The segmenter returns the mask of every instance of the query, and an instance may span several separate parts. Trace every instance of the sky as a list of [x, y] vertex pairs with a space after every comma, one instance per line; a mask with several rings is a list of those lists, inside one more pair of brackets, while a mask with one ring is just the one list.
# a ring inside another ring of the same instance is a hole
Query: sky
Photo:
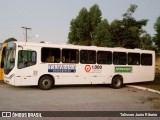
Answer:
[[28, 27], [33, 29], [27, 31], [29, 36], [28, 41], [33, 42], [38, 42], [43, 41], [55, 43], [66, 43], [68, 40], [68, 34], [70, 30], [70, 24], [71, 20], [76, 18], [80, 10], [84, 7], [88, 9], [95, 4], [98, 4], [100, 9], [102, 13], [102, 18], [107, 19], [110, 23], [116, 19], [122, 19], [122, 15], [127, 11], [131, 4], [136, 4], [138, 7], [133, 16], [138, 20], [145, 19], [149, 20], [146, 27], [143, 28], [152, 36], [155, 34], [154, 25], [159, 15], [160, 17], [160, 0], [0, 0], [0, 43], [4, 41], [9, 38], [13, 37], [20, 41], [25, 41], [25, 37], [24, 33], [25, 31], [21, 27]]

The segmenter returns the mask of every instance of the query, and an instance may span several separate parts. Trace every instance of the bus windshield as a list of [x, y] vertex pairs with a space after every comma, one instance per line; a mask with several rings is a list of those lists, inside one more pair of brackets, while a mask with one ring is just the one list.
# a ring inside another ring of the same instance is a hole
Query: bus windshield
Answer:
[[15, 56], [16, 50], [15, 52], [16, 48], [15, 50], [16, 46], [16, 44], [14, 43], [8, 43], [6, 50], [6, 53], [4, 59], [4, 72], [5, 74], [9, 74], [10, 71], [14, 68], [15, 62]]

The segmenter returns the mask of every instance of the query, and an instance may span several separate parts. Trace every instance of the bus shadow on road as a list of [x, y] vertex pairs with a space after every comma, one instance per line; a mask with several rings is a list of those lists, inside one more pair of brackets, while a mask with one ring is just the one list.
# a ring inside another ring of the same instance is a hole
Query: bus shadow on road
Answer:
[[[57, 85], [52, 88], [52, 90], [57, 89], [84, 89], [82, 88], [87, 89], [98, 89], [101, 88], [99, 89], [104, 88], [107, 89], [105, 88], [111, 89], [115, 89], [110, 86], [112, 85], [106, 84], [98, 84], [90, 85], [84, 84], [82, 85]], [[125, 86], [124, 85], [124, 87], [125, 87]]]
[[[49, 90], [65, 89], [94, 89], [97, 88], [95, 89], [104, 88], [109, 88], [114, 89], [109, 85], [101, 85], [97, 84], [99, 85], [59, 85], [53, 86], [53, 88]], [[8, 89], [23, 90], [28, 90], [26, 89], [31, 90], [42, 90], [37, 86], [15, 86], [9, 85], [5, 83], [3, 83], [1, 84], [0, 82], [0, 86], [4, 86]]]
[[[93, 85], [89, 84], [91, 85], [85, 84], [81, 85], [56, 85], [52, 87], [53, 88], [49, 90], [65, 89], [102, 89], [100, 88], [109, 89], [115, 89], [109, 84], [91, 84]], [[28, 90], [26, 89], [31, 90], [42, 90], [37, 86], [15, 86], [9, 85], [2, 81], [0, 81], [0, 86], [1, 86], [5, 87], [4, 86], [8, 89], [21, 90]], [[127, 88], [126, 87], [126, 85], [123, 85], [123, 87], [119, 89]]]

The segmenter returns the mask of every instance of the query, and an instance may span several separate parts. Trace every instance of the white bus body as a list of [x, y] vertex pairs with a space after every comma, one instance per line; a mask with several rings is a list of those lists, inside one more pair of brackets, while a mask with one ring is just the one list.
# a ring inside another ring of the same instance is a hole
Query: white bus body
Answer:
[[[42, 89], [51, 89], [53, 85], [57, 85], [88, 84], [111, 84], [115, 88], [120, 88], [123, 84], [128, 83], [132, 83], [148, 81], [153, 81], [155, 76], [155, 53], [154, 51], [135, 49], [115, 48], [111, 48], [91, 46], [63, 45], [59, 45], [42, 43], [38, 43], [11, 42], [9, 47], [8, 43], [8, 51], [6, 55], [6, 64], [4, 70], [5, 75], [4, 80], [7, 83], [16, 86], [27, 86], [38, 85]], [[53, 57], [48, 58], [48, 62], [46, 57], [50, 55]], [[71, 63], [71, 58], [74, 59]], [[63, 62], [66, 60], [68, 62]], [[58, 58], [56, 61], [56, 57]]]

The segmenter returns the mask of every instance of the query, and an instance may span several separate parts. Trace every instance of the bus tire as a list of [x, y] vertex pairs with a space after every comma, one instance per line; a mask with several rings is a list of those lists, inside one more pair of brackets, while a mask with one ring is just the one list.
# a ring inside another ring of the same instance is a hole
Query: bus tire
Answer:
[[112, 80], [111, 86], [116, 89], [118, 89], [122, 87], [123, 85], [123, 77], [119, 75], [118, 76], [114, 76]]
[[39, 81], [38, 85], [40, 89], [44, 90], [48, 90], [52, 88], [54, 84], [54, 82], [50, 76], [42, 76]]

